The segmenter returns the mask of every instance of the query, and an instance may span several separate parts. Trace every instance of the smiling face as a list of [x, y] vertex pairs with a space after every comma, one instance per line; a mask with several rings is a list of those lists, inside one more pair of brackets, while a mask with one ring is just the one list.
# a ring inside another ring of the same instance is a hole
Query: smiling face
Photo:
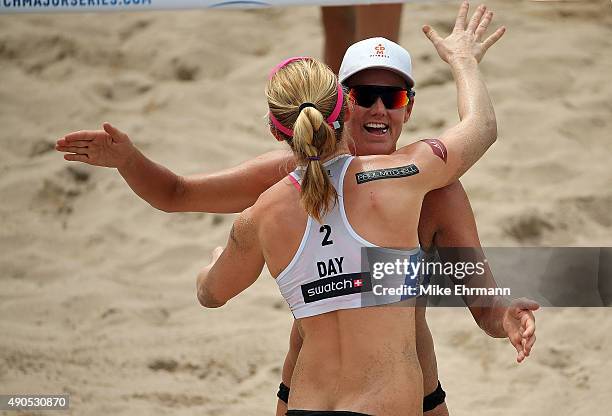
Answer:
[[[367, 108], [354, 104], [350, 106], [351, 115], [347, 122], [348, 132], [355, 144], [355, 151], [357, 155], [389, 154], [394, 152], [404, 123], [409, 119], [412, 106], [412, 102], [406, 106], [399, 109], [386, 109], [381, 99], [379, 97], [372, 106]], [[368, 69], [359, 72], [349, 78], [345, 84], [349, 87], [360, 85], [373, 85], [406, 88], [406, 82], [402, 77], [394, 72], [383, 69]]]

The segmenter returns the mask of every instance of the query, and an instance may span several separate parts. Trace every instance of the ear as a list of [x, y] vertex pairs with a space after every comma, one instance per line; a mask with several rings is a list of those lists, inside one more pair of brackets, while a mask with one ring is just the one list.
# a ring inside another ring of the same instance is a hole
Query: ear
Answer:
[[409, 119], [410, 118], [413, 107], [415, 100], [415, 99], [416, 98], [412, 97], [407, 105], [406, 112], [404, 118], [404, 123], [406, 123]]
[[345, 114], [344, 118], [345, 122], [349, 120], [352, 114], [355, 110], [356, 103], [355, 102], [353, 98], [351, 98], [348, 94], [346, 95], [345, 95], [347, 103]]
[[350, 120], [352, 113], [354, 107], [353, 106], [352, 102], [349, 100], [346, 107], [344, 114], [344, 123], [348, 122]]

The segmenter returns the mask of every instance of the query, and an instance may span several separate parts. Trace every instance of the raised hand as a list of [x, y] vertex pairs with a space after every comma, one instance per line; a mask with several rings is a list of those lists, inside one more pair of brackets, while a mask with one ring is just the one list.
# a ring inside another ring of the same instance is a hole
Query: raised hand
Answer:
[[536, 340], [535, 331], [535, 318], [532, 311], [539, 309], [539, 305], [535, 302], [525, 298], [512, 300], [505, 313], [503, 319], [503, 327], [509, 340], [517, 351], [517, 362], [521, 363], [525, 358], [529, 356], [532, 348]]
[[505, 27], [501, 27], [483, 41], [481, 40], [493, 18], [493, 11], [488, 11], [485, 5], [479, 5], [468, 24], [467, 17], [469, 6], [468, 1], [464, 1], [461, 5], [458, 13], [453, 31], [449, 36], [443, 39], [437, 32], [428, 25], [423, 26], [422, 30], [428, 38], [433, 44], [442, 60], [450, 64], [454, 60], [458, 58], [475, 58], [479, 63], [489, 48], [500, 39], [505, 32]]
[[136, 149], [127, 135], [117, 129], [109, 123], [103, 123], [103, 130], [85, 130], [71, 133], [57, 140], [55, 148], [58, 151], [66, 153], [64, 159], [70, 161], [77, 161], [97, 166], [116, 168], [120, 168], [126, 165], [132, 156], [136, 153]]

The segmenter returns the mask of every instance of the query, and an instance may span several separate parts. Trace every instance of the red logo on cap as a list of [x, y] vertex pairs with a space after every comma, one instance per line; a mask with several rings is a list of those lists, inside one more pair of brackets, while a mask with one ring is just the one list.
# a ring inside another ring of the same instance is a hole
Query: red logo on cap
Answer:
[[387, 54], [386, 56], [385, 54], [385, 50], [386, 48], [380, 43], [374, 47], [375, 53], [375, 54], [369, 56], [372, 57], [381, 57], [388, 58]]

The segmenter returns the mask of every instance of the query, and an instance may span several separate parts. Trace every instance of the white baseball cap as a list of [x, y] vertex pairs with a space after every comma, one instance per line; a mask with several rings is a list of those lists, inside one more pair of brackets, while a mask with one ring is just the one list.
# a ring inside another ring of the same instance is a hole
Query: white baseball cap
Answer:
[[411, 58], [409, 52], [398, 44], [383, 37], [376, 37], [367, 39], [357, 42], [349, 47], [344, 56], [339, 72], [339, 79], [340, 83], [344, 83], [349, 77], [363, 70], [378, 68], [390, 70], [402, 76], [407, 82], [411, 89], [415, 83], [412, 74], [412, 69]]

